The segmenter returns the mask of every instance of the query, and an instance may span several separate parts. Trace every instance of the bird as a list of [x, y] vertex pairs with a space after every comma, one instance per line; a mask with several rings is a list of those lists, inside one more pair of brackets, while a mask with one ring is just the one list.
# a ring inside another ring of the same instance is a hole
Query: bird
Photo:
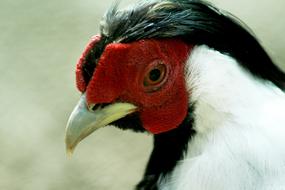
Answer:
[[197, 0], [153, 0], [140, 2], [125, 9], [119, 9], [117, 3], [110, 7], [100, 22], [100, 33], [92, 37], [76, 66], [76, 85], [81, 94], [80, 100], [71, 114], [66, 127], [65, 138], [67, 152], [71, 154], [80, 142], [99, 128], [113, 126], [126, 130], [151, 134], [153, 138], [153, 148], [141, 181], [134, 188], [138, 190], [278, 190], [285, 190], [285, 74], [273, 61], [250, 28], [238, 18], [208, 2]]

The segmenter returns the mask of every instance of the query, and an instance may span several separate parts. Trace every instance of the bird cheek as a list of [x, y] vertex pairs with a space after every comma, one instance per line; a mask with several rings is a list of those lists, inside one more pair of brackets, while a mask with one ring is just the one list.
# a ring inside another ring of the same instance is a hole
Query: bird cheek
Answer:
[[188, 105], [187, 101], [188, 99], [186, 93], [184, 93], [174, 97], [166, 104], [160, 106], [154, 107], [143, 108], [143, 109], [140, 114], [143, 125], [145, 129], [154, 134], [158, 134], [164, 132], [166, 132], [178, 127], [182, 122], [185, 117], [186, 117]]
[[188, 94], [186, 88], [184, 79], [182, 74], [180, 75], [176, 75], [177, 77], [174, 83], [168, 86], [160, 92], [162, 94], [155, 94], [152, 99], [152, 103], [148, 104], [144, 104], [141, 113], [141, 118], [144, 128], [150, 132], [156, 134], [168, 131], [173, 129], [179, 126], [182, 122], [186, 116], [188, 107]]

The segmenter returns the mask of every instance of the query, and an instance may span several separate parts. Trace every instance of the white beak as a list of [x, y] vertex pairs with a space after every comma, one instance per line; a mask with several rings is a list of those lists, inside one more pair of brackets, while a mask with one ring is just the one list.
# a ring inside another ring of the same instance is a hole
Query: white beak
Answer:
[[86, 102], [85, 94], [83, 94], [80, 99], [78, 103], [72, 112], [68, 121], [66, 129], [65, 140], [67, 153], [71, 155], [75, 148], [78, 143], [97, 129], [105, 126], [119, 119], [124, 117], [129, 114], [135, 112], [137, 108], [135, 105], [128, 103], [116, 103], [110, 104], [101, 109], [100, 105], [96, 110], [92, 110], [88, 109]]

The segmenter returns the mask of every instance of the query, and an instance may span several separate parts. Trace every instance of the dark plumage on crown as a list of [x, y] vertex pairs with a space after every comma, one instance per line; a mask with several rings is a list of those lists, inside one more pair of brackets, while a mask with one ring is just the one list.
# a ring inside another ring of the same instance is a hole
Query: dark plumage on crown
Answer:
[[86, 62], [88, 67], [93, 70], [85, 73], [93, 73], [95, 68], [94, 64], [100, 57], [106, 45], [110, 43], [126, 43], [143, 39], [154, 38], [169, 38], [178, 37], [191, 44], [198, 45], [206, 45], [222, 53], [227, 54], [238, 60], [241, 66], [257, 77], [270, 81], [283, 90], [285, 87], [285, 75], [278, 67], [273, 64], [272, 60], [246, 25], [229, 13], [218, 9], [208, 2], [197, 0], [170, 0], [166, 1], [160, 0], [154, 1], [146, 1], [124, 10], [119, 11], [117, 3], [109, 9], [103, 18], [100, 26], [101, 36], [101, 40], [93, 49]]

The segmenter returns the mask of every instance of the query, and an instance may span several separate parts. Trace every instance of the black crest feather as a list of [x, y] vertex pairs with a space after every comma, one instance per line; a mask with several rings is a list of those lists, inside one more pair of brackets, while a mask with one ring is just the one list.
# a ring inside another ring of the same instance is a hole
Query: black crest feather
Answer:
[[[142, 39], [153, 38], [168, 38], [179, 37], [183, 39], [188, 43], [196, 45], [204, 44], [221, 52], [229, 55], [238, 60], [240, 64], [255, 76], [270, 81], [282, 89], [285, 89], [285, 74], [274, 64], [269, 56], [249, 29], [239, 20], [227, 12], [219, 10], [211, 4], [200, 0], [170, 0], [166, 1], [159, 0], [155, 1], [147, 1], [129, 9], [118, 11], [116, 5], [109, 9], [101, 23], [101, 33], [105, 44], [116, 42], [126, 43]], [[100, 47], [101, 52], [105, 49]]]

